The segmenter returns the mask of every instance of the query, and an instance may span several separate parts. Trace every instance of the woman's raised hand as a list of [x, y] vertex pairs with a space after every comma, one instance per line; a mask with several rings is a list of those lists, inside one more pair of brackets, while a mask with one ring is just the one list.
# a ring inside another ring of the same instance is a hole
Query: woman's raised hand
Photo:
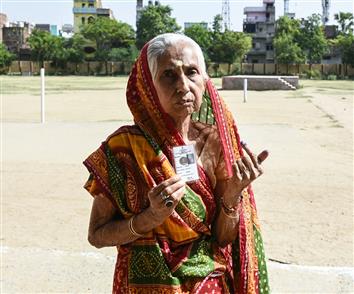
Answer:
[[153, 216], [155, 221], [160, 224], [169, 216], [170, 216], [176, 206], [183, 196], [185, 192], [185, 183], [178, 174], [162, 182], [156, 186], [151, 189], [148, 194], [148, 197], [150, 201], [150, 210]]
[[269, 154], [267, 150], [262, 151], [258, 156], [251, 151], [246, 144], [242, 142], [241, 145], [245, 151], [244, 155], [235, 162], [233, 166], [234, 176], [226, 182], [228, 187], [225, 191], [224, 196], [224, 202], [232, 204], [229, 206], [234, 206], [236, 199], [248, 185], [252, 183], [258, 177], [263, 174], [262, 163], [268, 156]]

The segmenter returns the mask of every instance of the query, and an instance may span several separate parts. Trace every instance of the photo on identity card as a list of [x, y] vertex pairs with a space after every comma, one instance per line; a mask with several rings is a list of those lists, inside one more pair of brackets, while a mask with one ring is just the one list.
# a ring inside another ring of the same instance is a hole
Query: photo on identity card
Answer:
[[173, 147], [174, 166], [177, 174], [181, 176], [181, 177], [185, 182], [189, 182], [194, 181], [199, 179], [199, 176], [197, 164], [195, 150], [194, 145], [185, 145], [183, 146], [179, 146]]

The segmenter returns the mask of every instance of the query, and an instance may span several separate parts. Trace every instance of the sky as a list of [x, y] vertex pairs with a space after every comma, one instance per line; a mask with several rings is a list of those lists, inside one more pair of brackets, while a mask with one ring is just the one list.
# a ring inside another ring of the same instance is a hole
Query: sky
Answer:
[[[56, 24], [59, 28], [64, 24], [73, 24], [72, 8], [73, 4], [73, 0], [0, 0], [0, 11], [8, 16], [9, 21], [13, 22], [18, 21], [25, 21], [40, 24], [38, 23]], [[212, 24], [214, 16], [222, 13], [222, 0], [176, 0], [172, 1], [164, 0], [159, 0], [162, 5], [168, 5], [173, 9], [171, 17], [175, 17], [179, 25], [183, 27], [184, 22], [196, 22], [205, 21]], [[112, 8], [115, 18], [131, 25], [135, 28], [135, 13], [136, 1], [132, 0], [102, 0], [102, 4], [103, 8]], [[262, 6], [262, 0], [229, 0], [230, 4], [230, 9], [231, 29], [242, 32], [243, 12], [244, 7], [251, 6]], [[296, 12], [296, 18], [305, 18], [314, 13], [322, 13], [322, 9], [321, 0], [289, 0], [289, 12]], [[330, 0], [330, 19], [329, 24], [335, 24], [333, 15], [340, 11], [353, 13], [354, 0]], [[283, 0], [275, 0], [276, 14], [277, 18], [283, 14]], [[144, 0], [144, 5], [147, 5], [148, 0]]]

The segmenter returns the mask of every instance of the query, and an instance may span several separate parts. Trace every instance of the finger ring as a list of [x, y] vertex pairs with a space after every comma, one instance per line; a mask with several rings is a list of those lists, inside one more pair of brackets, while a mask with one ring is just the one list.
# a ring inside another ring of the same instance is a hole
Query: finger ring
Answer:
[[165, 206], [167, 207], [171, 207], [173, 204], [173, 202], [171, 198], [169, 197], [168, 196], [165, 200]]
[[160, 195], [163, 201], [164, 200], [165, 200], [169, 198], [170, 196], [164, 189], [160, 194]]

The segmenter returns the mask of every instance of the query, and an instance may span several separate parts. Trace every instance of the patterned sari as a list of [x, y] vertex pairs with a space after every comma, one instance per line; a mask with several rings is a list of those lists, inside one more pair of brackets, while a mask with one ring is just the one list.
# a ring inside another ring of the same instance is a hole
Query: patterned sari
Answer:
[[[266, 264], [253, 193], [250, 186], [243, 194], [240, 205], [240, 218], [237, 238], [234, 242], [223, 248], [219, 246], [212, 232], [213, 221], [216, 219], [217, 200], [207, 174], [202, 167], [198, 165], [200, 180], [187, 184], [186, 193], [173, 212], [162, 224], [144, 236], [131, 243], [119, 246], [113, 285], [113, 293], [269, 293]], [[172, 165], [171, 151], [173, 146], [185, 145], [181, 136], [176, 130], [172, 120], [163, 110], [159, 102], [148, 66], [146, 44], [135, 64], [129, 79], [127, 89], [127, 101], [133, 115], [135, 124], [131, 126], [124, 126], [120, 128], [103, 142], [100, 148], [83, 161], [91, 176], [84, 187], [93, 195], [104, 194], [118, 210], [117, 220], [128, 218], [143, 211], [149, 205], [147, 193], [156, 184], [176, 174]], [[227, 175], [232, 177], [232, 163], [242, 155], [238, 132], [233, 118], [210, 80], [207, 83], [201, 110], [192, 116], [193, 120], [209, 125], [215, 125], [220, 139]]]

